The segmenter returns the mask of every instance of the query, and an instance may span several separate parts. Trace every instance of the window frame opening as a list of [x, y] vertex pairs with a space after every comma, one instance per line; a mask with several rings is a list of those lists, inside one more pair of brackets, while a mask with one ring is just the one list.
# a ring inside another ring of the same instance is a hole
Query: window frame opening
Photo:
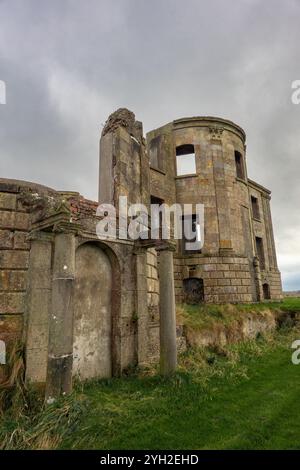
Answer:
[[161, 136], [157, 136], [157, 137], [152, 138], [150, 142], [149, 143], [149, 158], [150, 168], [159, 171], [163, 173], [165, 172], [165, 168], [163, 154], [161, 150]]
[[252, 195], [251, 196], [251, 201], [252, 217], [255, 219], [260, 221], [261, 220], [259, 204], [258, 198]]
[[[201, 227], [200, 222], [197, 218], [197, 214], [191, 214], [183, 216], [182, 215], [181, 221], [182, 219], [182, 254], [185, 254], [202, 253], [201, 232]], [[193, 238], [190, 239], [186, 238], [185, 229], [185, 220], [189, 218], [193, 219], [192, 220], [192, 228], [191, 232], [195, 234]], [[192, 249], [186, 248], [187, 244], [198, 243], [199, 247], [199, 249]]]
[[[163, 221], [162, 213], [160, 210], [159, 215], [159, 221], [158, 219], [159, 226], [153, 226], [152, 228], [152, 232], [158, 235], [158, 239], [161, 240], [162, 240], [162, 235], [163, 225], [162, 227]], [[163, 203], [164, 205], [164, 200], [160, 198], [153, 195], [151, 195], [150, 198], [150, 203], [151, 205], [154, 204], [161, 206]], [[154, 224], [154, 222], [155, 221], [151, 220], [151, 224]]]
[[235, 150], [234, 153], [235, 160], [236, 176], [238, 179], [245, 180], [245, 175], [244, 160], [243, 156], [239, 151]]
[[[184, 144], [176, 147], [176, 176], [188, 176], [197, 174], [196, 163], [195, 149], [193, 144]], [[188, 167], [191, 166], [191, 169], [183, 170], [183, 164], [187, 165]], [[186, 162], [184, 157], [189, 158]]]
[[271, 298], [270, 290], [270, 286], [269, 283], [265, 282], [267, 283], [263, 283], [262, 288], [263, 292], [263, 296], [264, 300], [270, 300]]
[[204, 281], [202, 278], [194, 277], [190, 277], [183, 279], [183, 292], [184, 302], [188, 304], [194, 305], [204, 303], [205, 299], [204, 286]]
[[263, 238], [261, 237], [255, 236], [255, 242], [256, 254], [259, 260], [260, 268], [261, 270], [265, 270], [265, 256], [264, 249]]

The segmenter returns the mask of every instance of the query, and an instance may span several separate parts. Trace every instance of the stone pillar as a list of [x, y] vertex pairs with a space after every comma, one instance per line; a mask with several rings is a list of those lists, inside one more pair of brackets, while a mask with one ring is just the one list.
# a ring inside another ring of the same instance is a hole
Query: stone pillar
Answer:
[[75, 237], [74, 233], [56, 233], [55, 240], [52, 286], [52, 301], [49, 325], [48, 364], [47, 370], [46, 393], [46, 401], [50, 402], [61, 394], [71, 393], [72, 387], [73, 340], [73, 295], [75, 271]]
[[26, 322], [27, 326], [26, 331], [26, 381], [33, 383], [46, 383], [48, 346], [49, 324], [49, 319], [51, 307], [51, 268], [52, 246], [52, 235], [44, 232], [38, 232], [31, 236], [31, 245], [28, 276], [29, 280], [28, 305], [27, 309]]
[[177, 364], [176, 326], [175, 298], [174, 279], [173, 254], [173, 250], [169, 248], [165, 249], [161, 249], [159, 257], [159, 274], [160, 296], [160, 370], [163, 375], [167, 375], [172, 373], [176, 370]]
[[263, 292], [262, 287], [261, 274], [259, 258], [256, 255], [253, 260], [254, 271], [255, 277], [255, 281], [257, 297], [257, 301], [259, 302], [263, 300]]
[[142, 249], [136, 252], [136, 280], [137, 284], [136, 293], [136, 309], [138, 326], [137, 339], [137, 350], [138, 364], [140, 365], [146, 362], [148, 357], [148, 316], [147, 293], [147, 253], [145, 249]]

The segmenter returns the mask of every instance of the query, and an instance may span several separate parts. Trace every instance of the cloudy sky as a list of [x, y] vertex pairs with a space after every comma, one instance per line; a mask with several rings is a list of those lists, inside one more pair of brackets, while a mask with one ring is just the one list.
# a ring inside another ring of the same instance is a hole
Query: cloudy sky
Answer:
[[7, 105], [0, 105], [0, 176], [35, 181], [59, 189], [79, 191], [88, 198], [97, 199], [98, 143], [101, 128], [108, 115], [118, 107], [128, 107], [143, 121], [145, 132], [179, 117], [197, 115], [215, 115], [231, 119], [241, 125], [247, 133], [247, 156], [249, 176], [273, 191], [272, 206], [276, 241], [285, 289], [300, 289], [300, 105], [291, 104], [291, 83], [300, 77], [300, 0], [294, 0], [83, 0], [0, 0], [0, 79], [7, 83]]

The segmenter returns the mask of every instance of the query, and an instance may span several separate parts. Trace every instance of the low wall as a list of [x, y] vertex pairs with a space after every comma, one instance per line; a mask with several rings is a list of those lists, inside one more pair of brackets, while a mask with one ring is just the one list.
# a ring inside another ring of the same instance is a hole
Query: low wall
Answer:
[[189, 347], [209, 347], [216, 346], [221, 347], [230, 344], [236, 343], [247, 340], [256, 339], [259, 334], [270, 333], [274, 331], [285, 322], [293, 323], [300, 314], [291, 314], [287, 312], [280, 312], [267, 309], [260, 312], [248, 312], [243, 316], [228, 324], [218, 322], [212, 326], [198, 330], [183, 326], [184, 335]]

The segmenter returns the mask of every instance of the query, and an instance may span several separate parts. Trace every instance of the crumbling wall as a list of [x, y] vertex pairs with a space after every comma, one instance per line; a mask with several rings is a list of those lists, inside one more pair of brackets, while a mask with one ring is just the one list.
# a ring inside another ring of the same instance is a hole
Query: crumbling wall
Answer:
[[[22, 334], [26, 301], [26, 294], [27, 276], [29, 253], [29, 243], [26, 238], [29, 220], [29, 216], [24, 211], [17, 199], [18, 191], [18, 187], [0, 183], [0, 339], [5, 343], [7, 355], [10, 351], [14, 342], [22, 339]], [[0, 381], [4, 379], [5, 371], [5, 367], [1, 366], [0, 371]]]
[[[22, 202], [22, 195], [24, 191], [33, 193], [31, 194], [53, 192], [48, 188], [44, 187], [37, 184], [14, 180], [0, 179], [0, 339], [5, 342], [8, 354], [16, 341], [21, 341], [24, 337], [28, 300], [28, 286], [29, 282], [28, 275], [30, 247], [31, 243], [28, 237], [30, 222], [30, 215]], [[5, 367], [1, 367], [0, 372], [0, 382], [2, 373], [2, 379], [5, 372]]]

